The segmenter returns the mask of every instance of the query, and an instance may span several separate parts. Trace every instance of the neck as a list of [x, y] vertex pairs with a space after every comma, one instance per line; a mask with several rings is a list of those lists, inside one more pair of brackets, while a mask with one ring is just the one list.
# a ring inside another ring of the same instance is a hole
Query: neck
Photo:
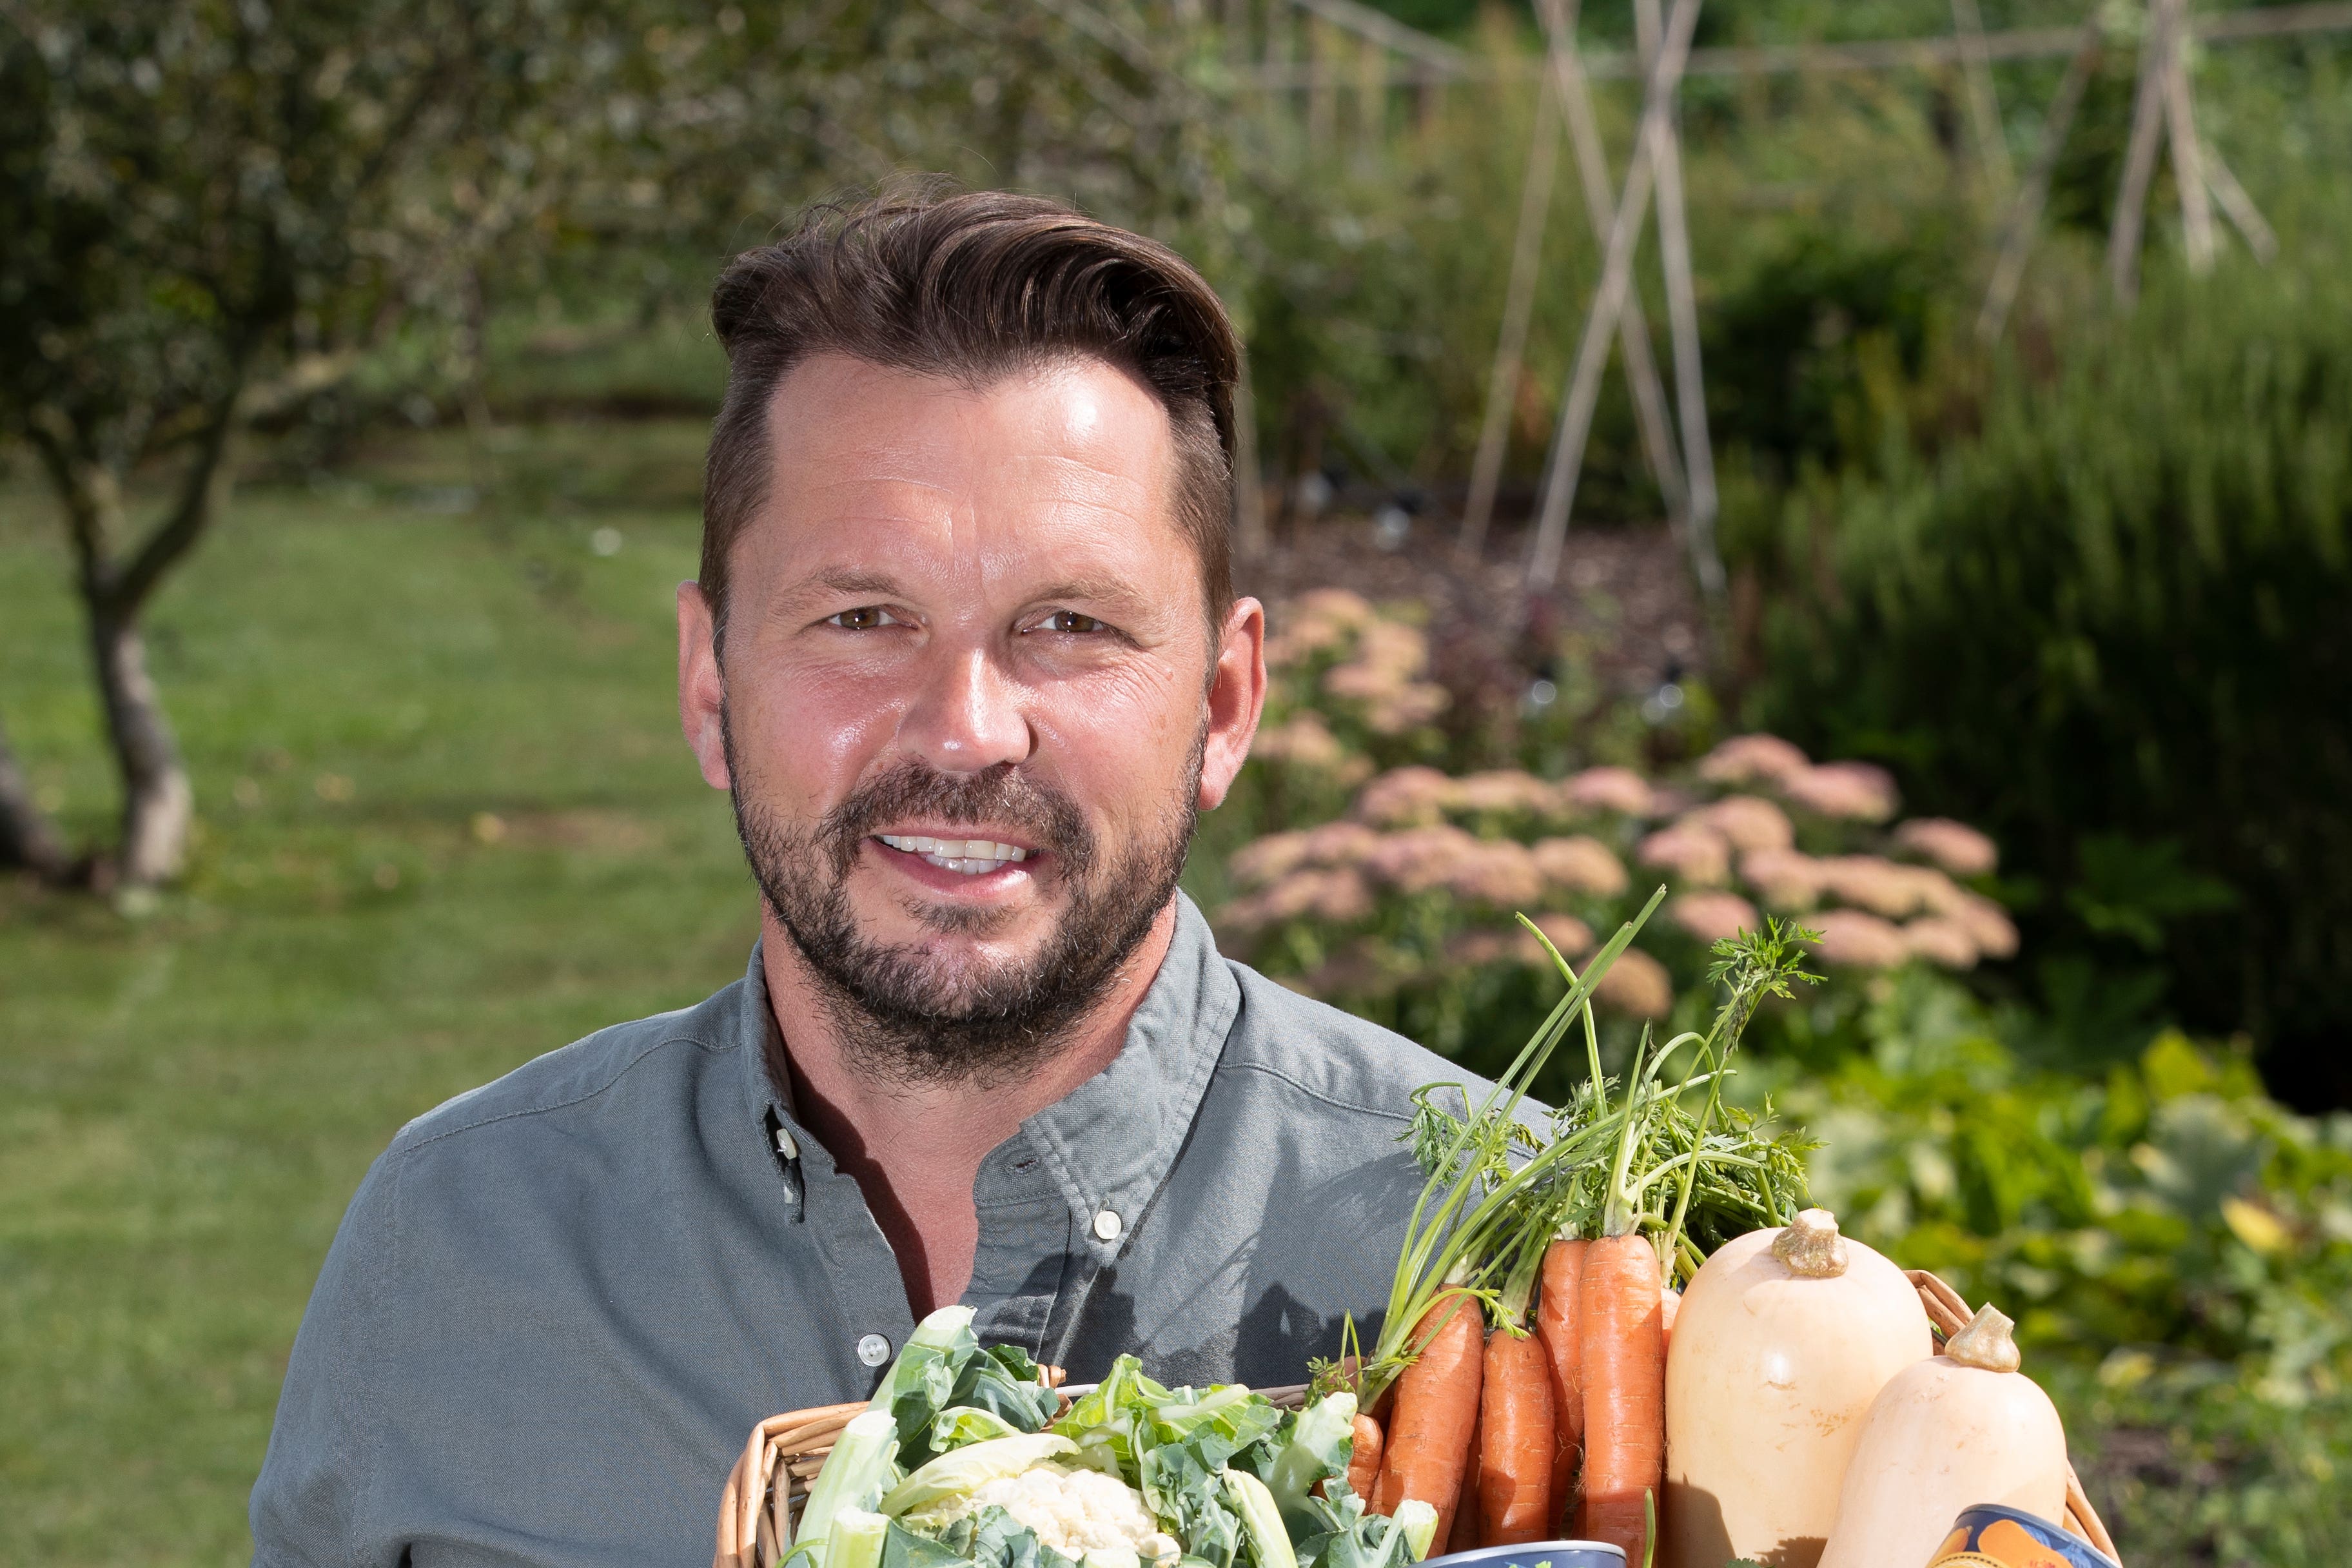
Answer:
[[961, 1298], [969, 1284], [978, 1230], [972, 1189], [981, 1162], [1033, 1115], [1063, 1099], [1109, 1064], [1123, 1046], [1132, 1016], [1155, 979], [1172, 940], [1176, 911], [1172, 899], [1097, 1002], [1066, 1029], [1019, 1075], [980, 1084], [887, 1079], [871, 1071], [835, 1025], [831, 997], [771, 910], [762, 912], [762, 965], [772, 1010], [779, 1025], [794, 1113], [855, 1181], [898, 1258], [911, 1310], [918, 1317]]

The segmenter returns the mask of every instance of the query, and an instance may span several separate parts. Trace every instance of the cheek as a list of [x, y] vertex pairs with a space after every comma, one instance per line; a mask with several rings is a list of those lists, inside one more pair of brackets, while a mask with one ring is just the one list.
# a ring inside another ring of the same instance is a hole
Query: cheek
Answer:
[[785, 668], [763, 673], [753, 681], [730, 686], [730, 717], [739, 759], [755, 778], [768, 805], [815, 817], [846, 798], [896, 731], [903, 705], [883, 683], [833, 671]]
[[1116, 818], [1140, 821], [1158, 816], [1181, 781], [1204, 712], [1199, 680], [1153, 669], [1108, 672], [1044, 692], [1032, 719], [1044, 754], [1050, 756], [1081, 804]]

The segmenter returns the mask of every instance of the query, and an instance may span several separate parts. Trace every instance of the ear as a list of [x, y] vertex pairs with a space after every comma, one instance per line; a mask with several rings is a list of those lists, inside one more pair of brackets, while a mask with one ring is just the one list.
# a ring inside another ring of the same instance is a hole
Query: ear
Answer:
[[678, 707], [682, 731], [698, 763], [702, 777], [713, 789], [730, 790], [731, 781], [726, 761], [721, 716], [725, 688], [713, 639], [714, 619], [711, 609], [698, 582], [680, 583], [677, 592], [678, 646]]
[[1245, 759], [1262, 714], [1268, 682], [1265, 660], [1265, 611], [1259, 600], [1244, 596], [1234, 601], [1222, 627], [1207, 694], [1208, 727], [1204, 742], [1199, 797], [1201, 810], [1213, 810], [1223, 803]]

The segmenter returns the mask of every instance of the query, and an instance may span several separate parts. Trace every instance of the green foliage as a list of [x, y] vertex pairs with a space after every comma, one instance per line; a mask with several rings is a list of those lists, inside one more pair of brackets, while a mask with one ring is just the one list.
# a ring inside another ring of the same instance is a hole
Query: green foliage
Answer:
[[1916, 973], [1889, 979], [1843, 1026], [1848, 1053], [1825, 1071], [1759, 1063], [1734, 1090], [1753, 1097], [1771, 1086], [1784, 1111], [1826, 1142], [1811, 1161], [1813, 1194], [1855, 1234], [1908, 1266], [1936, 1269], [1973, 1301], [1990, 1298], [2018, 1320], [2030, 1370], [2063, 1400], [2078, 1459], [2131, 1562], [2337, 1562], [2352, 1533], [2340, 1481], [2352, 1445], [2352, 1116], [2305, 1120], [2270, 1101], [2242, 1054], [2202, 1049], [2169, 1032], [2100, 1078], [2030, 1068], [2019, 1053], [2022, 1015], [1988, 1010], [1948, 982]]
[[1982, 435], [1916, 478], [1819, 486], [1790, 502], [1792, 530], [1829, 518], [1832, 581], [1817, 594], [1797, 590], [1777, 620], [1759, 710], [1802, 738], [1895, 764], [1915, 800], [1985, 822], [2034, 877], [2070, 889], [2032, 923], [2042, 951], [2126, 968], [2160, 949], [2180, 1015], [2209, 1029], [2251, 1028], [2283, 1085], [2325, 1104], [2348, 1085], [2326, 1047], [2352, 1020], [2341, 976], [2352, 971], [2352, 827], [2336, 804], [2352, 792], [2352, 632], [2339, 610], [2352, 590], [2352, 310], [2334, 286], [2241, 273], [2205, 286], [2168, 279], [2131, 319], [2084, 333], [2074, 355], [2045, 385], [2011, 372], [1991, 404]]

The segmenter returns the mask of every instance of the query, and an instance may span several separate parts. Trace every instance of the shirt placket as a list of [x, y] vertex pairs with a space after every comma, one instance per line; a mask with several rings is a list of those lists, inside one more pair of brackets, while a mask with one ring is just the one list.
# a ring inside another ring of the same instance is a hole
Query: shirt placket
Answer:
[[898, 1259], [867, 1205], [856, 1181], [836, 1169], [829, 1154], [803, 1131], [785, 1123], [788, 1137], [797, 1147], [803, 1215], [821, 1254], [837, 1318], [825, 1353], [838, 1372], [838, 1385], [870, 1392], [913, 1330], [913, 1320]]
[[984, 1162], [975, 1182], [974, 1197], [978, 1229], [971, 1279], [962, 1300], [975, 1310], [974, 1328], [983, 1342], [1013, 1344], [1043, 1358], [1046, 1331], [1055, 1307], [1071, 1283], [1077, 1229], [1058, 1184], [1025, 1135], [1016, 1135]]

